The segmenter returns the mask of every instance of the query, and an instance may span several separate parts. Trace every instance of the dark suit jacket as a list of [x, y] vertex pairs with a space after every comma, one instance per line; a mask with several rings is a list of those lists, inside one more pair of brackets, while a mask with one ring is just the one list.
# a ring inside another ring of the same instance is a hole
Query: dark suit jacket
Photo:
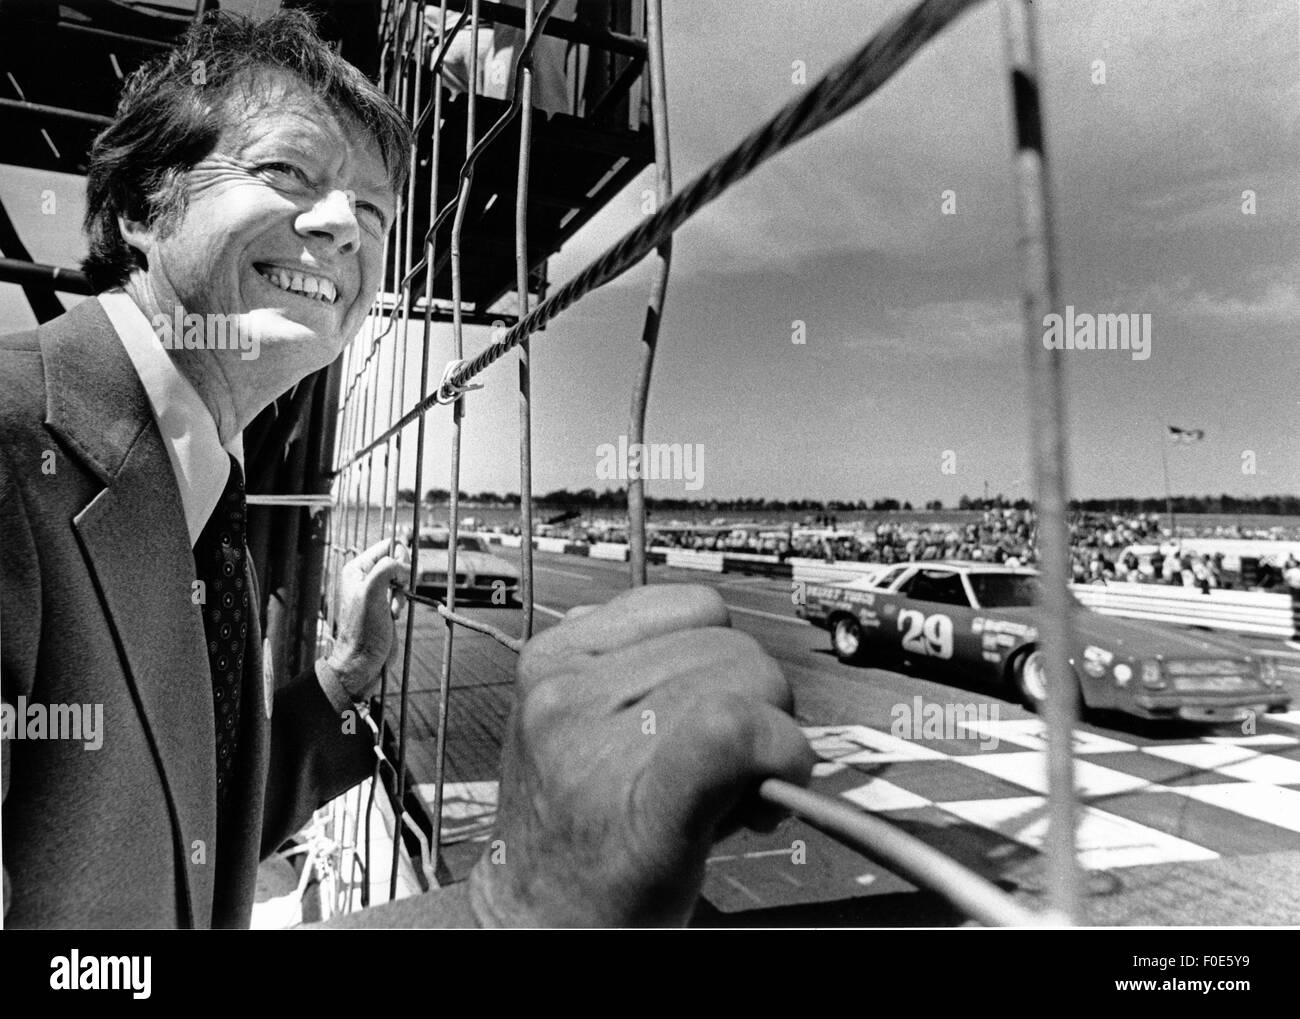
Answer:
[[[0, 658], [5, 703], [103, 704], [103, 745], [95, 751], [68, 740], [3, 740], [3, 854], [7, 925], [70, 927], [237, 927], [249, 925], [258, 861], [305, 823], [313, 810], [369, 775], [373, 755], [367, 729], [350, 736], [310, 671], [279, 687], [263, 671], [257, 603], [254, 599], [242, 702], [240, 759], [232, 790], [239, 817], [224, 845], [217, 845], [213, 696], [200, 607], [191, 601], [194, 564], [177, 485], [147, 398], [128, 355], [96, 299], [33, 331], [0, 338]], [[246, 579], [256, 592], [251, 564]]]

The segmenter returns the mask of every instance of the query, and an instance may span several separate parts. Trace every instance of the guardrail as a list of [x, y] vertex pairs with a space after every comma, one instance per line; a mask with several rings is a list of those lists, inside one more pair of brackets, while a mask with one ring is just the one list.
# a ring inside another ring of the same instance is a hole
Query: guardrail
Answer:
[[803, 582], [820, 583], [855, 580], [880, 574], [897, 564], [850, 562], [828, 562], [823, 559], [801, 558], [796, 557], [788, 560], [792, 570], [792, 579]]
[[588, 552], [589, 557], [597, 559], [624, 562], [628, 561], [629, 548], [626, 544], [602, 542], [598, 542], [591, 545]]
[[721, 573], [723, 569], [723, 554], [719, 552], [711, 552], [695, 551], [673, 548], [666, 553], [666, 564], [671, 567], [709, 572]]
[[1285, 594], [1215, 589], [1206, 594], [1195, 588], [1125, 583], [1071, 585], [1075, 594], [1084, 606], [1103, 614], [1289, 638], [1292, 634], [1292, 598]]

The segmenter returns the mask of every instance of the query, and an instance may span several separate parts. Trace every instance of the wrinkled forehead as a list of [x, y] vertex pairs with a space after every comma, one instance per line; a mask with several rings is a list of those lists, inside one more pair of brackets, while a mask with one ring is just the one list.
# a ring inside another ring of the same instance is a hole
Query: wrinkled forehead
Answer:
[[221, 99], [220, 115], [224, 128], [237, 130], [244, 123], [257, 122], [283, 114], [311, 121], [316, 120], [341, 130], [345, 124], [357, 135], [355, 140], [361, 141], [365, 133], [363, 128], [343, 112], [334, 108], [302, 79], [286, 70], [274, 67], [256, 67], [238, 73], [228, 82]]
[[333, 156], [348, 149], [360, 163], [373, 164], [369, 175], [376, 189], [391, 191], [391, 184], [374, 134], [350, 111], [339, 108], [317, 93], [301, 78], [280, 68], [262, 67], [244, 72], [232, 79], [223, 96], [220, 114], [223, 146], [240, 147], [273, 136], [282, 137]]

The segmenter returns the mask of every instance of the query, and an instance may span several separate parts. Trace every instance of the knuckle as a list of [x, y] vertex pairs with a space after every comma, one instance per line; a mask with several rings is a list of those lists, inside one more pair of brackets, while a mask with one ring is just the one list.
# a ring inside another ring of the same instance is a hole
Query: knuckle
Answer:
[[766, 653], [757, 640], [746, 632], [726, 627], [714, 627], [706, 631], [710, 640], [716, 642], [720, 650], [729, 656], [739, 656], [748, 664], [753, 660], [766, 657]]
[[522, 689], [531, 690], [542, 682], [547, 672], [547, 663], [551, 656], [547, 652], [546, 643], [543, 639], [550, 630], [528, 641], [521, 650], [517, 665], [517, 673]]
[[524, 732], [548, 731], [553, 727], [556, 721], [565, 715], [568, 701], [561, 683], [549, 679], [538, 682], [523, 696], [520, 709], [520, 721]]
[[754, 703], [750, 698], [735, 692], [722, 692], [699, 699], [693, 711], [695, 736], [701, 745], [712, 753], [732, 753], [753, 743], [756, 730], [755, 725]]
[[691, 609], [703, 615], [716, 615], [724, 617], [728, 616], [725, 604], [720, 593], [712, 587], [705, 585], [681, 585], [676, 595], [687, 601]]
[[726, 628], [718, 628], [710, 632], [710, 638], [717, 641], [717, 652], [727, 663], [729, 669], [744, 680], [748, 689], [753, 691], [754, 695], [778, 705], [789, 703], [791, 696], [789, 686], [778, 663], [754, 637], [742, 631]]

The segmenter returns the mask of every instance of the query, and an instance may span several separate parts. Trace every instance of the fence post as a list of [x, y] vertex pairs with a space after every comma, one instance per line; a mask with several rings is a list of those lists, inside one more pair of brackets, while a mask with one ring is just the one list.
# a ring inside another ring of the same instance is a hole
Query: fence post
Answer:
[[1288, 571], [1288, 576], [1291, 599], [1292, 623], [1292, 635], [1287, 645], [1300, 651], [1300, 566]]
[[1064, 368], [1060, 350], [1045, 349], [1041, 339], [1045, 316], [1060, 306], [1051, 197], [1040, 99], [1034, 9], [1027, 0], [1002, 0], [1001, 6], [1007, 61], [1010, 73], [1015, 131], [1015, 168], [1020, 229], [1019, 246], [1023, 267], [1022, 309], [1030, 394], [1030, 425], [1039, 550], [1043, 587], [1037, 619], [1048, 693], [1043, 710], [1047, 729], [1048, 829], [1045, 847], [1049, 903], [1060, 922], [1077, 923], [1081, 914], [1080, 876], [1075, 843], [1076, 806], [1072, 736], [1078, 713], [1078, 690], [1068, 658], [1073, 631], [1069, 540]]

